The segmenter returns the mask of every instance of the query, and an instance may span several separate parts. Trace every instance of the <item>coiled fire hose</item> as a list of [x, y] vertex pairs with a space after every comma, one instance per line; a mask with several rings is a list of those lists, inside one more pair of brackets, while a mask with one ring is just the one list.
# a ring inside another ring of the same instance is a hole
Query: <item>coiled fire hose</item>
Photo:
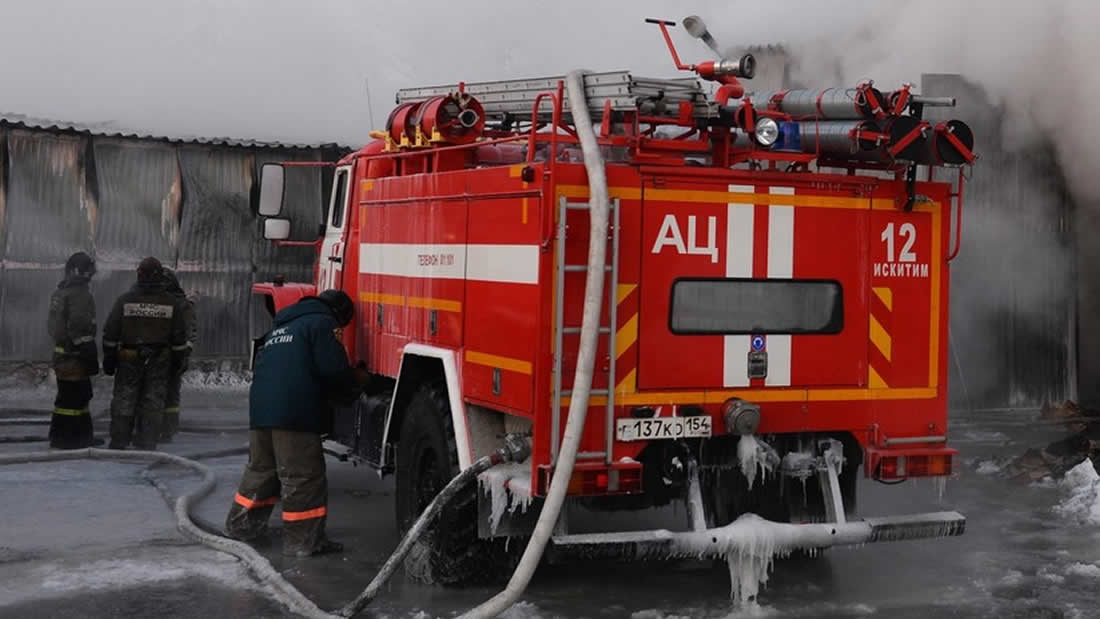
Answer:
[[494, 597], [461, 615], [461, 619], [485, 619], [496, 617], [517, 601], [528, 585], [538, 565], [558, 519], [572, 473], [586, 417], [596, 351], [603, 290], [604, 272], [609, 214], [608, 190], [604, 162], [593, 130], [584, 87], [584, 72], [574, 70], [565, 78], [570, 108], [582, 150], [589, 183], [590, 237], [583, 314], [578, 357], [567, 421], [552, 480], [535, 528], [522, 557], [506, 588]]
[[[269, 561], [249, 545], [224, 536], [210, 523], [195, 521], [190, 513], [191, 507], [211, 492], [217, 479], [210, 468], [192, 459], [157, 451], [123, 451], [92, 448], [64, 451], [45, 451], [0, 455], [0, 466], [7, 465], [86, 459], [151, 462], [143, 475], [172, 505], [179, 531], [188, 539], [241, 559], [261, 582], [270, 587], [273, 599], [295, 613], [313, 619], [330, 619], [334, 617], [351, 617], [363, 610], [375, 597], [404, 560], [416, 541], [428, 528], [445, 505], [466, 485], [473, 482], [479, 474], [500, 463], [526, 460], [531, 449], [525, 440], [509, 441], [494, 453], [480, 458], [450, 481], [437, 495], [413, 524], [389, 558], [362, 593], [339, 610], [328, 612], [321, 609], [284, 578]], [[157, 464], [173, 464], [196, 471], [202, 478], [199, 486], [171, 501], [167, 487], [150, 475], [149, 470]], [[247, 453], [247, 446], [194, 454], [195, 458], [210, 458]]]

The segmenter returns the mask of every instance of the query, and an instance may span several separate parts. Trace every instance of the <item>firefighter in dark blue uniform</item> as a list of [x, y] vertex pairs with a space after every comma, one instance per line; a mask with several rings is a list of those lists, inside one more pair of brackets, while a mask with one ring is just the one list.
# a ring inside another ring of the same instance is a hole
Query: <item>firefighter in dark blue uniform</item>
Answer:
[[251, 541], [265, 534], [269, 517], [280, 497], [283, 504], [284, 554], [299, 557], [341, 551], [343, 546], [326, 538], [327, 482], [321, 435], [332, 432], [331, 402], [349, 405], [357, 398], [366, 373], [352, 368], [335, 331], [351, 322], [355, 307], [346, 293], [329, 289], [316, 297], [307, 297], [277, 313], [274, 328], [265, 335], [256, 359], [250, 393], [250, 455], [239, 488], [227, 517], [226, 528], [231, 537]]

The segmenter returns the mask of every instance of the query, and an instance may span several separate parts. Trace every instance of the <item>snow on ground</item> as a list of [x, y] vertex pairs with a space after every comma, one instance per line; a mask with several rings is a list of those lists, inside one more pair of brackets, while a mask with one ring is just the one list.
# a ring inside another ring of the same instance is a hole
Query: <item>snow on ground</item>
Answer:
[[147, 585], [170, 583], [189, 577], [198, 577], [229, 587], [259, 591], [260, 587], [251, 577], [241, 562], [231, 556], [194, 546], [159, 546], [151, 548], [127, 548], [123, 558], [65, 558], [35, 561], [24, 565], [16, 572], [4, 574], [4, 586], [0, 592], [0, 608], [29, 600], [69, 596], [75, 593], [125, 589]]
[[980, 462], [977, 466], [976, 472], [981, 475], [995, 475], [1001, 472], [1004, 467], [991, 459]]
[[1100, 580], [1100, 565], [1088, 563], [1081, 563], [1077, 562], [1072, 564], [1067, 568], [1066, 573], [1068, 575], [1077, 576], [1085, 578]]
[[1059, 485], [1069, 494], [1055, 506], [1055, 510], [1059, 515], [1075, 520], [1081, 524], [1094, 525], [1100, 525], [1100, 478], [1091, 460], [1087, 459], [1066, 473]]
[[182, 383], [187, 388], [199, 390], [213, 390], [233, 392], [247, 392], [251, 384], [251, 371], [219, 370], [213, 371], [189, 371], [184, 374]]
[[630, 619], [750, 619], [780, 617], [807, 618], [824, 616], [833, 617], [853, 617], [874, 616], [879, 611], [871, 605], [857, 603], [851, 604], [840, 604], [826, 602], [814, 604], [803, 609], [780, 609], [764, 605], [750, 604], [735, 610], [722, 610], [698, 608], [686, 608], [672, 612], [655, 609], [649, 609], [635, 612], [630, 615]]

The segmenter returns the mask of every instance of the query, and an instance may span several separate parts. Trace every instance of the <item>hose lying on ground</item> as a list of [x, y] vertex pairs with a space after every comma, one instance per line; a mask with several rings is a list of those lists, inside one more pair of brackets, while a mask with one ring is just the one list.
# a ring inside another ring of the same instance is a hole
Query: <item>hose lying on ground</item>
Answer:
[[0, 418], [0, 426], [6, 426], [11, 425], [15, 426], [36, 425], [49, 425], [51, 422], [50, 417], [26, 417], [4, 418]]
[[521, 559], [505, 589], [494, 597], [462, 615], [462, 619], [479, 619], [495, 617], [503, 612], [518, 600], [533, 576], [558, 519], [572, 473], [586, 417], [597, 345], [603, 293], [604, 269], [606, 262], [606, 243], [609, 215], [608, 189], [603, 159], [593, 130], [584, 87], [583, 71], [573, 71], [565, 78], [570, 108], [581, 147], [589, 183], [590, 238], [582, 323], [578, 355], [567, 421], [550, 486], [534, 530]]
[[530, 449], [524, 442], [522, 446], [510, 445], [489, 456], [481, 457], [452, 479], [433, 499], [406, 533], [397, 547], [362, 593], [336, 613], [343, 617], [352, 617], [368, 605], [377, 595], [382, 587], [401, 564], [417, 539], [424, 533], [441, 510], [465, 486], [475, 480], [478, 475], [499, 463], [525, 460]]
[[[163, 462], [158, 460], [150, 463], [139, 475], [157, 490], [168, 505], [170, 509], [174, 506], [175, 499], [165, 484], [153, 476], [153, 470]], [[221, 449], [182, 455], [184, 459], [193, 460], [211, 459], [237, 455], [244, 455], [249, 453], [249, 445], [238, 447]], [[210, 522], [194, 514], [189, 514], [195, 525], [208, 533], [223, 537], [227, 537], [219, 525]], [[193, 506], [197, 505], [202, 498], [196, 500]]]
[[173, 508], [177, 521], [177, 527], [187, 538], [241, 559], [261, 581], [272, 589], [272, 597], [289, 609], [306, 617], [327, 619], [333, 617], [319, 608], [279, 574], [266, 559], [247, 544], [205, 531], [195, 525], [189, 513], [191, 504], [205, 496], [213, 489], [216, 479], [214, 473], [206, 466], [193, 460], [161, 452], [149, 451], [122, 451], [88, 448], [68, 451], [46, 451], [0, 455], [0, 465], [86, 459], [107, 460], [164, 462], [188, 468], [200, 474], [203, 478], [198, 487], [176, 499]]
[[[278, 573], [269, 561], [247, 544], [225, 537], [217, 526], [191, 516], [190, 508], [213, 489], [216, 479], [210, 468], [194, 460], [200, 458], [213, 458], [248, 453], [248, 447], [231, 448], [194, 454], [189, 458], [156, 451], [121, 451], [90, 448], [67, 451], [55, 451], [0, 455], [0, 465], [85, 459], [152, 461], [141, 476], [157, 489], [174, 510], [178, 528], [187, 538], [241, 559], [261, 581], [273, 589], [272, 597], [290, 610], [310, 618], [352, 617], [368, 605], [401, 564], [417, 539], [426, 531], [442, 509], [462, 488], [476, 479], [477, 475], [502, 462], [523, 461], [529, 456], [529, 445], [524, 441], [506, 441], [506, 445], [490, 455], [480, 458], [450, 481], [431, 502], [413, 524], [384, 565], [358, 597], [334, 613], [323, 611]], [[168, 487], [151, 475], [151, 469], [162, 463], [179, 465], [199, 473], [203, 479], [197, 488], [172, 500]]]
[[5, 436], [0, 438], [0, 444], [19, 443], [42, 442], [46, 442], [50, 440], [48, 436]]

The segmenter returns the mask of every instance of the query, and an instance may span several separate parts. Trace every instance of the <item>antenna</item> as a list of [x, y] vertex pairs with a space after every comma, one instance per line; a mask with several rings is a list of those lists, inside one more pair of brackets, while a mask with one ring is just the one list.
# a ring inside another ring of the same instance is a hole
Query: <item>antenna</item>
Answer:
[[369, 79], [364, 75], [364, 84], [366, 93], [368, 109], [368, 119], [372, 130], [376, 128], [374, 123], [373, 110], [372, 100], [371, 99], [369, 85]]

